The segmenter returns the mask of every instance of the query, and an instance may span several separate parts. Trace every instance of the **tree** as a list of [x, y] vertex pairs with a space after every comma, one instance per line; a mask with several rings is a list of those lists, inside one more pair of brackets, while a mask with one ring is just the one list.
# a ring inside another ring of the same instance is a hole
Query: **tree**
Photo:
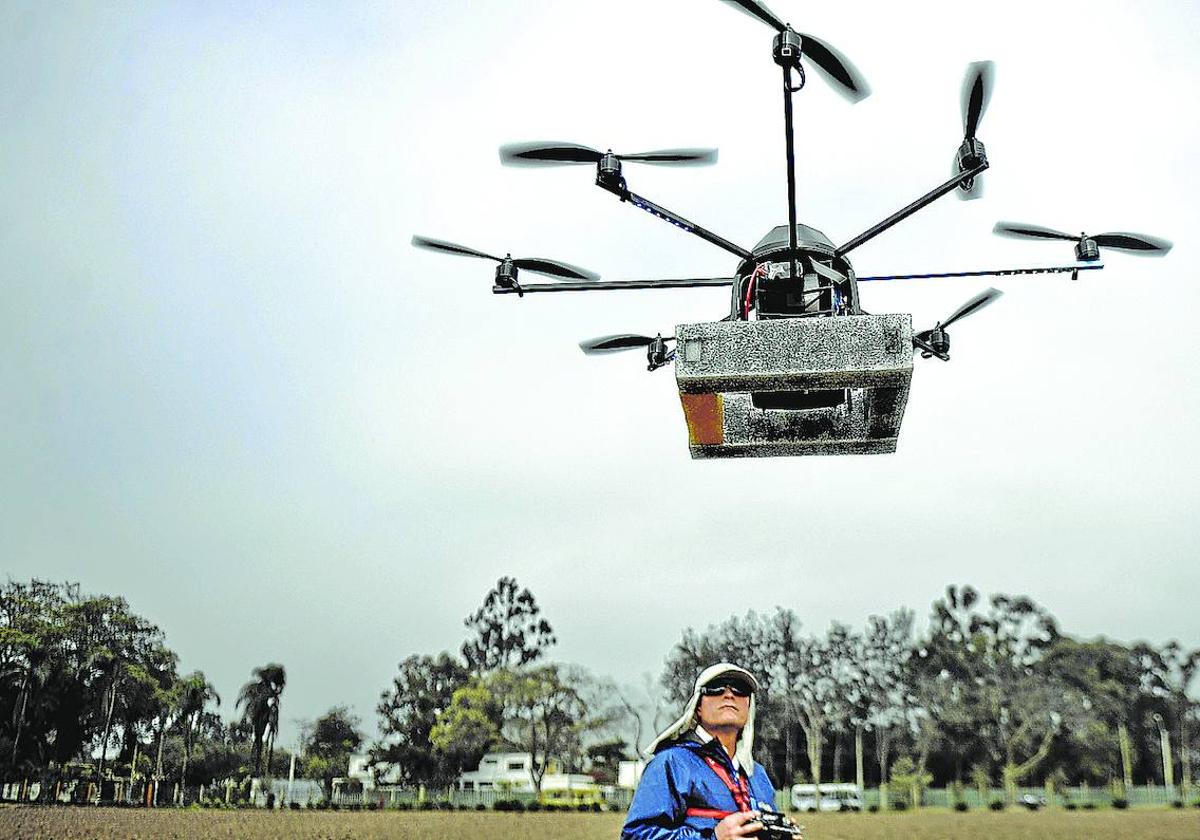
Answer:
[[[1173, 727], [1181, 763], [1182, 786], [1191, 784], [1190, 724], [1200, 704], [1191, 698], [1191, 684], [1200, 672], [1200, 649], [1186, 651], [1174, 640], [1159, 648], [1143, 643], [1134, 646], [1133, 654], [1140, 667], [1140, 677], [1144, 693], [1155, 699], [1162, 710], [1160, 714], [1166, 719], [1166, 726]], [[1164, 766], [1164, 777], [1173, 775], [1171, 769]], [[1169, 753], [1162, 760], [1171, 761]]]
[[[859, 648], [855, 655], [859, 663], [859, 677], [854, 693], [855, 706], [853, 721], [856, 731], [856, 775], [859, 786], [864, 786], [862, 748], [863, 730], [873, 731], [876, 757], [881, 787], [885, 786], [889, 777], [891, 748], [895, 731], [905, 722], [911, 691], [907, 665], [912, 652], [913, 612], [902, 608], [888, 617], [870, 616], [865, 634], [859, 640]], [[886, 790], [880, 796], [886, 802]]]
[[178, 705], [180, 719], [183, 727], [184, 752], [180, 778], [181, 787], [186, 785], [187, 769], [201, 717], [210, 701], [219, 705], [221, 701], [212, 683], [208, 681], [202, 671], [194, 671], [180, 680]]
[[372, 763], [393, 768], [402, 782], [409, 784], [447, 784], [456, 772], [443, 753], [437, 753], [431, 740], [431, 734], [440, 713], [451, 705], [456, 690], [466, 685], [470, 675], [467, 669], [451, 655], [444, 652], [435, 657], [413, 655], [400, 662], [391, 689], [382, 693], [377, 709], [381, 719], [382, 740], [371, 749]]
[[108, 596], [84, 596], [77, 584], [33, 580], [29, 584], [9, 582], [0, 588], [0, 766], [30, 769], [79, 759], [99, 747], [100, 773], [104, 771], [110, 745], [120, 726], [124, 742], [129, 742], [129, 732], [144, 723], [147, 708], [136, 705], [142, 694], [141, 679], [161, 666], [173, 669], [173, 655], [165, 649], [160, 629], [131, 611], [124, 599]]
[[1085, 697], [1084, 710], [1090, 713], [1090, 719], [1067, 730], [1066, 759], [1076, 776], [1099, 782], [1112, 777], [1120, 777], [1126, 790], [1133, 785], [1133, 754], [1129, 731], [1131, 723], [1145, 704], [1142, 685], [1143, 671], [1138, 654], [1126, 646], [1103, 639], [1084, 642], [1062, 636], [1047, 650], [1044, 659], [1044, 668]]
[[588, 725], [587, 710], [576, 689], [564, 680], [557, 666], [550, 665], [526, 671], [498, 670], [486, 678], [487, 687], [503, 712], [502, 734], [507, 741], [531, 755], [533, 788], [539, 793], [549, 760], [577, 751], [579, 736]]
[[[978, 610], [979, 594], [970, 587], [950, 587], [944, 600], [936, 601], [922, 663], [925, 713], [945, 730], [953, 726], [976, 733], [994, 762], [999, 765], [1009, 800], [1015, 798], [1016, 785], [1044, 762], [1068, 712], [1081, 705], [1081, 698], [1044, 666], [1044, 655], [1060, 637], [1055, 620], [1029, 598], [996, 594], [989, 599], [987, 611]], [[916, 768], [923, 773], [926, 750]]]
[[253, 726], [253, 774], [256, 778], [262, 775], [262, 753], [265, 744], [267, 755], [267, 768], [269, 773], [273, 752], [274, 739], [278, 731], [281, 694], [286, 685], [285, 667], [277, 663], [270, 663], [252, 670], [254, 679], [243, 686], [239, 694], [237, 706], [244, 707], [244, 717]]
[[465, 756], [472, 756], [476, 761], [486, 748], [495, 743], [505, 743], [530, 754], [532, 783], [539, 793], [550, 760], [565, 758], [580, 753], [580, 737], [592, 724], [587, 715], [587, 708], [577, 689], [557, 665], [549, 665], [523, 670], [501, 669], [472, 679], [469, 684], [455, 691], [450, 706], [439, 715], [430, 739], [438, 752], [449, 759], [450, 766], [461, 767]]
[[533, 595], [527, 588], [519, 590], [517, 581], [511, 577], [500, 577], [494, 589], [488, 592], [481, 607], [463, 621], [471, 635], [461, 648], [463, 658], [472, 672], [481, 673], [503, 668], [520, 667], [535, 661], [556, 641], [551, 625], [540, 616], [540, 610]]
[[360, 748], [363, 738], [359, 728], [361, 724], [360, 719], [351, 714], [347, 706], [335, 706], [315, 721], [302, 726], [302, 748], [304, 752], [304, 775], [311, 778], [322, 778], [327, 796], [332, 796], [332, 782], [335, 777], [347, 775], [350, 756]]

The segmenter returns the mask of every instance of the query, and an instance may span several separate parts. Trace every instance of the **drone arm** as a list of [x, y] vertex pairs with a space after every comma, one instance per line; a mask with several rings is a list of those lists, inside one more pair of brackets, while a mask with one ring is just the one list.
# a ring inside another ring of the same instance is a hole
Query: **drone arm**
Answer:
[[1039, 274], [1072, 273], [1080, 271], [1097, 270], [1105, 268], [1102, 263], [1080, 263], [1075, 265], [1044, 267], [967, 271], [898, 275], [860, 276], [856, 277], [858, 282], [916, 279], [935, 279], [965, 277], [1004, 276]]
[[962, 182], [971, 180], [989, 168], [989, 163], [985, 160], [971, 169], [957, 174], [933, 190], [857, 236], [835, 250], [836, 256], [841, 257], [941, 197], [951, 192]]
[[[549, 283], [545, 284], [524, 284], [521, 288], [524, 293], [648, 289], [709, 287], [730, 286], [736, 282], [736, 278], [726, 277], [718, 278], [694, 278], [647, 280]], [[509, 294], [516, 293], [517, 289], [501, 286], [493, 286], [493, 294]]]
[[622, 179], [619, 184], [610, 184], [597, 180], [598, 185], [617, 196], [623, 201], [628, 201], [637, 207], [680, 228], [686, 232], [693, 234], [745, 260], [751, 258], [751, 253], [745, 249], [657, 204], [629, 190]]

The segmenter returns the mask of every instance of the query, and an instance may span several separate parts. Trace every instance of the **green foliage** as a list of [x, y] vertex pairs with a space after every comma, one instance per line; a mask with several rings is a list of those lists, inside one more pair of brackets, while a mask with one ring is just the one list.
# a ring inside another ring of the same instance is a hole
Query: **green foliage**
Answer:
[[486, 681], [480, 678], [475, 678], [454, 692], [449, 706], [437, 716], [435, 724], [430, 732], [430, 744], [445, 758], [448, 766], [458, 769], [476, 766], [480, 758], [499, 739], [499, 707]]
[[915, 806], [920, 804], [921, 791], [929, 785], [932, 780], [931, 774], [920, 770], [914, 760], [908, 756], [903, 756], [892, 765], [891, 780], [893, 788], [898, 792], [908, 797], [908, 804]]

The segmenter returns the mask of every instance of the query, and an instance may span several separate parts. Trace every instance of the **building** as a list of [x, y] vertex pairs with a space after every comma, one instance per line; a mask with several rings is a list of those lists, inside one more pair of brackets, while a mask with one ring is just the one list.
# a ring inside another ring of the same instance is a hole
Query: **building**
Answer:
[[643, 772], [646, 765], [645, 761], [639, 759], [637, 760], [623, 760], [619, 762], [616, 787], [630, 790], [635, 789], [640, 781]]
[[[464, 772], [458, 778], [458, 789], [464, 791], [494, 791], [506, 793], [534, 793], [532, 756], [528, 753], [487, 753], [481, 760], [477, 770]], [[546, 772], [542, 780], [542, 791], [597, 790], [596, 783], [592, 776], [585, 774], [570, 774]]]

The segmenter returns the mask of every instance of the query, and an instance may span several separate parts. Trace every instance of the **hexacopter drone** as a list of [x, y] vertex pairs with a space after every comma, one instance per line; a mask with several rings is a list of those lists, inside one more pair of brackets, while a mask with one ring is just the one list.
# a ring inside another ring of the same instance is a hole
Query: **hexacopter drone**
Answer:
[[[923, 274], [857, 277], [846, 254], [941, 197], [957, 190], [960, 199], [979, 198], [988, 158], [976, 132], [991, 95], [992, 62], [969, 64], [962, 87], [963, 139], [954, 159], [950, 179], [839, 247], [817, 229], [797, 222], [792, 98], [805, 84], [805, 58], [844, 96], [855, 103], [870, 93], [859, 72], [843, 55], [816, 37], [796, 31], [758, 0], [723, 0], [774, 28], [772, 59], [782, 69], [787, 173], [788, 224], [775, 227], [752, 249], [745, 249], [628, 189], [622, 164], [699, 165], [715, 163], [716, 149], [677, 149], [618, 155], [571, 143], [545, 142], [511, 144], [500, 148], [501, 162], [515, 167], [595, 163], [597, 185], [621, 199], [739, 257], [733, 277], [611, 281], [567, 263], [538, 258], [498, 257], [453, 243], [416, 236], [412, 243], [418, 247], [496, 260], [494, 294], [731, 286], [730, 311], [720, 321], [677, 325], [673, 336], [609, 335], [579, 344], [588, 355], [645, 347], [651, 372], [673, 361], [693, 458], [894, 452], [912, 375], [914, 349], [924, 358], [950, 359], [948, 326], [993, 302], [1002, 293], [993, 287], [977, 295], [930, 329], [914, 333], [910, 314], [867, 314], [860, 306], [858, 284], [866, 281], [1068, 273], [1101, 269], [1100, 247], [1156, 256], [1167, 254], [1172, 244], [1160, 238], [1134, 233], [1070, 234], [1034, 225], [998, 222], [993, 231], [1004, 236], [1075, 241], [1075, 261], [1068, 265]], [[549, 284], [519, 284], [520, 268], [568, 281]]]

